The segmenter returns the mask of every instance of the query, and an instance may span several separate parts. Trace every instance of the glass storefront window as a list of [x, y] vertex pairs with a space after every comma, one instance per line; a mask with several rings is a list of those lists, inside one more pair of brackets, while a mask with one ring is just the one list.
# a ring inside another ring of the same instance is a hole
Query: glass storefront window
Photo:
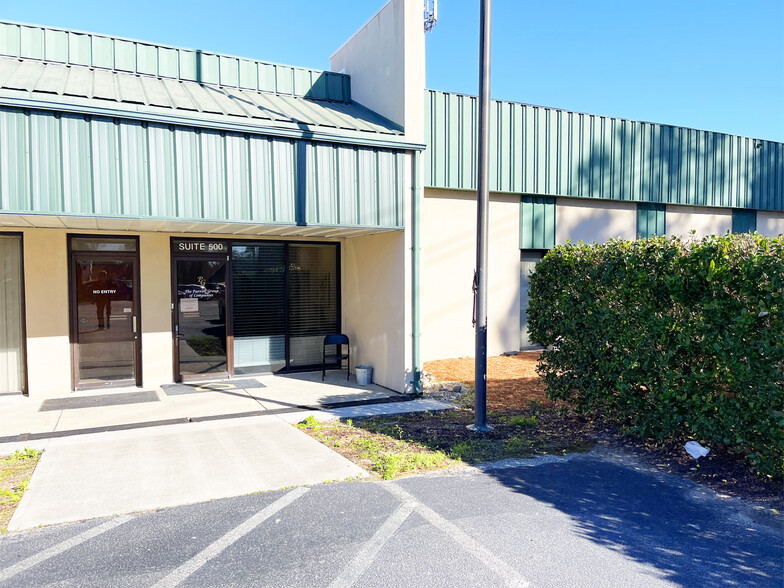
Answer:
[[234, 242], [232, 249], [232, 297], [234, 348], [234, 369], [237, 374], [321, 366], [324, 335], [338, 332], [338, 282], [337, 246], [330, 244], [263, 242], [250, 243]]

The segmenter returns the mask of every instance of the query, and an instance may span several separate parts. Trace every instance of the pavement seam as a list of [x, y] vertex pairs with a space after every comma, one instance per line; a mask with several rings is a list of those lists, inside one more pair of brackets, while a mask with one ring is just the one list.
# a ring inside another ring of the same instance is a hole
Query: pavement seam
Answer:
[[404, 503], [397, 509], [390, 516], [362, 547], [354, 558], [343, 570], [337, 578], [330, 584], [329, 588], [348, 588], [354, 585], [376, 558], [381, 550], [407, 519], [417, 506], [413, 501]]
[[30, 568], [97, 536], [116, 527], [125, 523], [133, 518], [132, 516], [121, 516], [112, 519], [102, 524], [92, 528], [80, 534], [29, 557], [1, 571], [0, 572], [0, 582], [3, 582], [16, 575], [25, 571]]
[[476, 558], [490, 570], [499, 576], [503, 581], [504, 586], [524, 588], [532, 585], [513, 568], [456, 525], [427, 506], [401, 487], [391, 482], [379, 484], [384, 489], [405, 503], [414, 503], [416, 512], [431, 524], [443, 532]]
[[237, 541], [252, 531], [262, 523], [309, 491], [309, 487], [301, 487], [293, 490], [255, 514], [208, 546], [203, 550], [174, 570], [155, 584], [152, 588], [170, 588], [176, 586], [185, 580], [211, 560], [219, 555]]

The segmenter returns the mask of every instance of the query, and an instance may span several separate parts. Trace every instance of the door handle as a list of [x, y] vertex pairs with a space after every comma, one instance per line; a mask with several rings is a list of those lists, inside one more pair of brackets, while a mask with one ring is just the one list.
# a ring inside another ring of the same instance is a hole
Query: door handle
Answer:
[[134, 316], [132, 316], [132, 331], [135, 335], [137, 332], [137, 318], [134, 314]]

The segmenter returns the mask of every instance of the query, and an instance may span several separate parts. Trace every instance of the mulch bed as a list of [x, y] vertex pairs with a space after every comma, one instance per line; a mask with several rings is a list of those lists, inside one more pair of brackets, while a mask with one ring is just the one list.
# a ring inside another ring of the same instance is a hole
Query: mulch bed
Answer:
[[[553, 437], [563, 436], [562, 445], [574, 445], [582, 442], [620, 447], [630, 451], [659, 470], [685, 477], [706, 485], [720, 493], [752, 500], [770, 508], [784, 511], [784, 485], [781, 479], [767, 479], [756, 476], [749, 468], [744, 458], [721, 447], [712, 447], [708, 456], [696, 461], [686, 453], [681, 443], [660, 443], [623, 434], [617, 427], [600, 419], [577, 415], [566, 404], [549, 400], [536, 372], [537, 352], [522, 352], [515, 356], [488, 357], [487, 407], [489, 424], [494, 425], [494, 419], [502, 421], [512, 414], [538, 414], [541, 425], [537, 433]], [[425, 362], [424, 369], [437, 381], [461, 382], [472, 387], [474, 378], [474, 358], [459, 358]], [[560, 444], [554, 439], [550, 439], [556, 445]]]

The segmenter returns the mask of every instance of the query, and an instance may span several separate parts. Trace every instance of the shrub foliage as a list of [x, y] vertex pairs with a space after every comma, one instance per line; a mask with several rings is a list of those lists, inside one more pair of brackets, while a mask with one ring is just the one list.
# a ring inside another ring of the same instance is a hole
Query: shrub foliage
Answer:
[[539, 371], [551, 398], [573, 402], [578, 410], [602, 415], [638, 435], [663, 440], [698, 440], [709, 446], [721, 445], [744, 454], [760, 475], [784, 476], [784, 239], [745, 234], [708, 237], [700, 241], [658, 237], [631, 242], [615, 240], [603, 245], [568, 244], [554, 248], [538, 265], [530, 283], [529, 328], [533, 339], [547, 347], [540, 359]]

